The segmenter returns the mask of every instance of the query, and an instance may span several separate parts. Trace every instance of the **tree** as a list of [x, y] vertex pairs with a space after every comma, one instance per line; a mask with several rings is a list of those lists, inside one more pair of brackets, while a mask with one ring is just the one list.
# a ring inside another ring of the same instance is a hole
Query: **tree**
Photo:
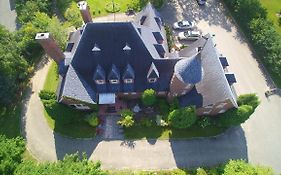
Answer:
[[223, 175], [232, 175], [236, 174], [251, 175], [255, 174], [256, 175], [272, 175], [274, 174], [271, 168], [259, 166], [254, 166], [245, 162], [244, 160], [230, 160], [225, 166]]
[[106, 175], [107, 173], [102, 170], [101, 169], [101, 165], [99, 162], [95, 163], [91, 161], [88, 161], [87, 157], [84, 153], [81, 160], [79, 157], [80, 157], [78, 153], [77, 153], [70, 155], [66, 155], [63, 160], [60, 160], [56, 162], [50, 163], [40, 163], [40, 164], [29, 161], [24, 161], [16, 170], [14, 174], [17, 175], [25, 175], [29, 174], [36, 175], [51, 175], [49, 174], [56, 175]]
[[249, 105], [253, 107], [254, 110], [260, 103], [259, 97], [255, 94], [246, 94], [244, 95], [240, 95], [237, 100], [237, 102], [239, 106], [244, 105]]
[[229, 110], [226, 112], [218, 116], [218, 117], [215, 122], [218, 126], [225, 127], [229, 127], [238, 125], [245, 122], [251, 115], [254, 111], [252, 106], [248, 105], [242, 105], [237, 108], [238, 109], [233, 109]]
[[92, 112], [94, 113], [87, 114], [85, 118], [85, 122], [86, 120], [89, 124], [90, 125], [94, 127], [95, 127], [99, 124], [98, 117], [97, 113], [96, 112]]
[[155, 104], [156, 100], [156, 94], [154, 90], [152, 89], [147, 89], [143, 92], [142, 97], [142, 101], [144, 105], [149, 106]]
[[12, 175], [17, 166], [21, 163], [22, 159], [22, 155], [25, 150], [25, 144], [23, 139], [19, 137], [11, 139], [9, 139], [4, 136], [0, 136], [0, 163], [1, 161], [0, 168], [0, 174], [5, 175]]
[[195, 123], [197, 119], [196, 110], [194, 106], [189, 106], [191, 107], [179, 108], [181, 109], [176, 109], [169, 113], [168, 117], [168, 121], [171, 126], [177, 128], [182, 129], [187, 128], [191, 126]]
[[39, 8], [38, 4], [34, 1], [27, 1], [24, 7], [24, 8], [21, 9], [18, 16], [18, 20], [20, 24], [24, 24], [28, 22], [33, 20], [35, 16], [33, 15], [37, 12], [39, 12]]
[[76, 3], [73, 2], [67, 10], [65, 11], [64, 16], [67, 19], [71, 26], [73, 26], [77, 28], [82, 26], [82, 24], [83, 24], [81, 15], [77, 7]]
[[7, 105], [12, 103], [18, 95], [18, 91], [22, 88], [23, 84], [27, 79], [29, 73], [28, 64], [24, 58], [20, 55], [20, 51], [15, 40], [13, 35], [2, 26], [0, 25], [0, 65], [0, 105]]
[[124, 116], [126, 117], [122, 117], [118, 122], [118, 124], [122, 126], [127, 128], [133, 126], [134, 124], [134, 120], [132, 116]]

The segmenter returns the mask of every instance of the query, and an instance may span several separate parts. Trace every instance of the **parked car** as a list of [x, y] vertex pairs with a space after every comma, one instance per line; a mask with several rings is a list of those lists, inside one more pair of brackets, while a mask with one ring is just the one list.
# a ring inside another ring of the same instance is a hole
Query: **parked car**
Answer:
[[184, 32], [180, 32], [178, 35], [179, 40], [196, 40], [200, 38], [201, 36], [200, 32], [198, 31], [186, 31]]
[[195, 25], [195, 23], [190, 21], [183, 20], [183, 21], [176, 22], [173, 24], [173, 28], [176, 29], [190, 29], [194, 27]]
[[198, 4], [201, 5], [205, 5], [206, 4], [206, 0], [197, 0]]

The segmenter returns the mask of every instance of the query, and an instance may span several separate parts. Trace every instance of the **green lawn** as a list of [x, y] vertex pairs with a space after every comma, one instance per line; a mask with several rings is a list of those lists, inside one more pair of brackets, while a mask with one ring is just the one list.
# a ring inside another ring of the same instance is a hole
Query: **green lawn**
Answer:
[[[107, 4], [111, 4], [112, 0], [87, 0], [88, 3], [90, 7], [91, 15], [94, 17], [107, 15], [108, 13], [106, 10], [106, 6]], [[116, 5], [116, 9], [120, 9], [119, 13], [120, 12], [124, 12], [127, 10], [128, 6], [128, 5], [132, 5], [135, 0], [114, 0], [114, 1]], [[72, 3], [76, 3], [76, 1], [74, 0], [58, 0], [58, 7], [60, 10], [62, 14], [63, 14], [70, 5]]]
[[223, 132], [227, 129], [223, 128], [219, 128], [215, 126], [209, 126], [203, 129], [196, 125], [194, 125], [187, 129], [175, 129], [167, 128], [156, 126], [149, 127], [139, 126], [134, 126], [130, 128], [125, 129], [124, 133], [126, 138], [129, 139], [144, 139], [144, 138], [148, 139], [153, 138], [161, 139], [178, 138], [187, 138], [206, 137], [215, 136]]
[[281, 0], [260, 0], [260, 1], [262, 4], [267, 10], [269, 19], [271, 19], [273, 21], [277, 31], [281, 34], [281, 27], [278, 22], [278, 17], [279, 16], [275, 15], [281, 11]]
[[[84, 117], [86, 113], [73, 109], [65, 105], [56, 103], [58, 104], [53, 105], [52, 109], [45, 109], [44, 113], [47, 121], [50, 127], [56, 132], [66, 136], [82, 138], [94, 137], [95, 135], [95, 128], [90, 126], [85, 120], [84, 122]], [[58, 82], [57, 66], [55, 62], [53, 62], [48, 72], [45, 84], [44, 85], [44, 90], [47, 90], [55, 92], [57, 88]]]

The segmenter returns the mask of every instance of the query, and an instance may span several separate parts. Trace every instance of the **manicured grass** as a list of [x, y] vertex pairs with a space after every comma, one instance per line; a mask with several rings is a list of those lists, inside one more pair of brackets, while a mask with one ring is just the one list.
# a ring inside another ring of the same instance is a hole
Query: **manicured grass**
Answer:
[[0, 117], [0, 135], [6, 135], [7, 138], [11, 138], [15, 137], [20, 136], [20, 122], [21, 108], [19, 103], [17, 106], [8, 108], [6, 113], [4, 116]]
[[267, 10], [269, 19], [271, 19], [273, 21], [277, 31], [281, 34], [281, 27], [278, 22], [278, 17], [279, 16], [275, 15], [281, 11], [281, 1], [279, 0], [260, 0], [260, 1], [262, 4]]
[[59, 79], [58, 78], [58, 71], [57, 73], [58, 68], [57, 64], [53, 61], [49, 69], [44, 85], [44, 90], [46, 90], [54, 92], [56, 91]]
[[[88, 3], [90, 7], [91, 15], [94, 17], [107, 15], [109, 12], [106, 11], [106, 6], [107, 4], [112, 2], [112, 0], [87, 0]], [[127, 8], [128, 10], [128, 5], [132, 6], [132, 5], [135, 0], [114, 0], [114, 1], [116, 5], [116, 10], [117, 8], [119, 9], [120, 7], [120, 11], [117, 12], [126, 12]], [[63, 14], [70, 5], [72, 3], [76, 3], [76, 1], [74, 0], [58, 0], [58, 7], [60, 10], [62, 14]], [[139, 3], [135, 4], [138, 6], [135, 8], [140, 9], [141, 3], [143, 1], [139, 1]]]
[[[57, 103], [53, 105], [51, 109], [47, 109], [46, 107], [44, 113], [48, 124], [54, 131], [63, 135], [70, 136], [68, 137], [83, 138], [94, 137], [95, 135], [95, 128], [91, 126], [85, 121], [84, 122], [84, 117], [86, 113], [71, 108], [65, 105]], [[57, 67], [56, 63], [52, 63], [47, 75], [45, 84], [44, 85], [44, 90], [48, 90], [54, 92], [56, 91], [58, 83], [58, 80]]]
[[219, 134], [224, 132], [226, 129], [224, 128], [220, 128], [212, 125], [205, 128], [204, 129], [196, 125], [194, 125], [189, 128], [185, 129], [175, 129], [164, 127], [154, 126], [150, 127], [138, 126], [134, 126], [130, 128], [125, 129], [124, 132], [126, 138], [129, 139], [142, 139], [146, 138], [147, 139], [151, 138], [155, 139], [155, 138], [159, 139], [180, 138], [187, 138], [206, 137], [215, 136]]

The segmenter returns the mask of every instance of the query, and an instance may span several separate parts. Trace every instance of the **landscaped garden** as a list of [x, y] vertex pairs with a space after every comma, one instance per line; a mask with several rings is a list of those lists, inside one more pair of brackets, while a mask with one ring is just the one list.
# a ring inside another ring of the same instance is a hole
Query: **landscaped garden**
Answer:
[[[142, 96], [142, 100], [137, 103], [129, 102], [131, 104], [138, 104], [135, 106], [131, 106], [132, 110], [128, 109], [123, 110], [120, 112], [121, 116], [121, 120], [119, 122], [124, 128], [124, 134], [127, 139], [157, 138], [158, 139], [181, 138], [187, 138], [206, 137], [215, 136], [224, 132], [227, 128], [238, 125], [245, 122], [251, 115], [259, 104], [260, 103], [258, 97], [254, 94], [241, 95], [238, 99], [239, 108], [235, 109], [231, 109], [224, 113], [214, 117], [204, 116], [197, 117], [194, 106], [180, 107], [176, 99], [174, 99], [172, 103], [167, 103], [165, 99], [160, 99], [155, 96], [155, 92], [151, 89], [147, 89]], [[139, 109], [136, 112], [135, 109]]]
[[68, 136], [78, 138], [83, 138], [94, 137], [96, 134], [96, 130], [95, 126], [91, 126], [87, 120], [89, 116], [88, 113], [76, 110], [65, 105], [56, 102], [56, 94], [55, 94], [58, 83], [58, 78], [57, 67], [56, 63], [53, 62], [49, 70], [44, 86], [44, 90], [39, 93], [45, 107], [44, 114], [49, 126], [56, 132]]

